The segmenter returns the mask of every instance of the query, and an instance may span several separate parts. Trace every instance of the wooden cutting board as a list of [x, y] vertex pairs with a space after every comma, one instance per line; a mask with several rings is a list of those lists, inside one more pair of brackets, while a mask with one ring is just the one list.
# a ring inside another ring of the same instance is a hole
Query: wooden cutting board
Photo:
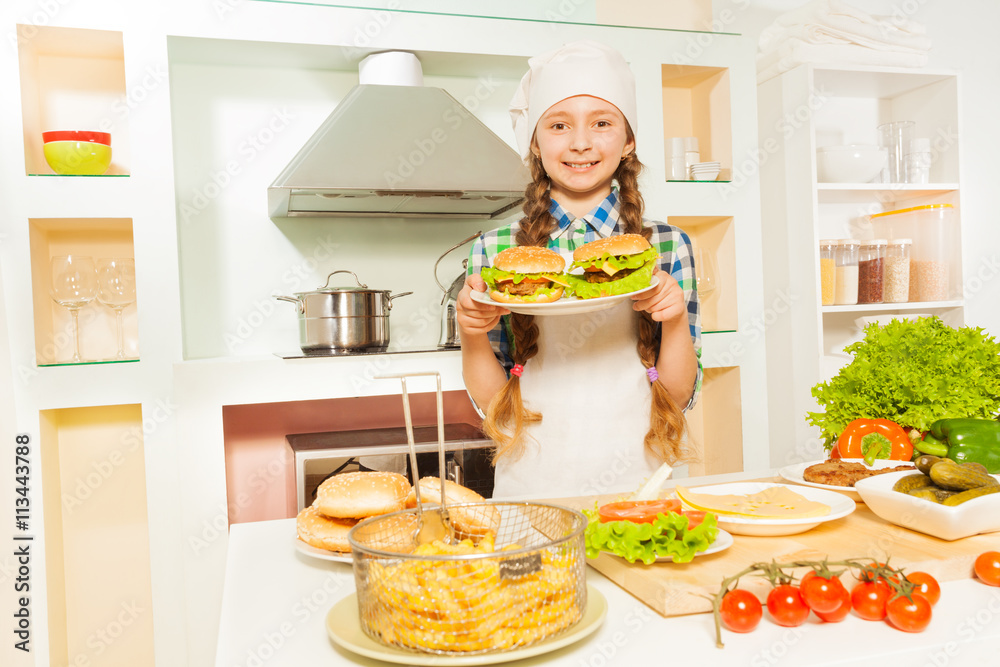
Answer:
[[[954, 541], [947, 541], [900, 527], [880, 519], [861, 502], [852, 514], [796, 535], [769, 537], [734, 535], [734, 545], [719, 553], [697, 557], [688, 563], [630, 564], [622, 558], [606, 554], [586, 562], [664, 617], [711, 612], [711, 601], [705, 597], [717, 594], [723, 579], [739, 572], [756, 562], [808, 560], [859, 558], [871, 557], [911, 571], [926, 571], [941, 581], [972, 577], [974, 558], [984, 551], [1000, 549], [1000, 533], [985, 534]], [[553, 502], [578, 509], [593, 508], [596, 501], [602, 503], [616, 500], [611, 496], [562, 499]], [[750, 577], [740, 581], [740, 587], [753, 591], [763, 601], [771, 587], [767, 580]], [[846, 573], [842, 579], [849, 588], [853, 584], [853, 578]], [[756, 481], [781, 481], [765, 479]]]

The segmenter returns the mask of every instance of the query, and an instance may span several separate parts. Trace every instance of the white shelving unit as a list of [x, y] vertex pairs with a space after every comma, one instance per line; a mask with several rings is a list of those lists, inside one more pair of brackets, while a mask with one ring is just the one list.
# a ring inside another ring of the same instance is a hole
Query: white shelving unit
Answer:
[[[806, 64], [758, 86], [760, 142], [770, 153], [761, 168], [765, 293], [789, 293], [796, 306], [767, 329], [768, 385], [773, 464], [781, 465], [824, 456], [817, 429], [806, 424], [806, 413], [819, 410], [810, 389], [831, 377], [850, 360], [843, 347], [864, 337], [860, 326], [873, 319], [934, 314], [953, 327], [964, 323], [964, 303], [961, 298], [935, 302], [820, 306], [819, 240], [823, 238], [873, 238], [867, 216], [880, 212], [930, 204], [952, 203], [959, 220], [960, 90], [957, 72], [865, 67], [838, 68]], [[934, 156], [929, 184], [817, 183], [816, 149], [828, 145], [877, 144], [877, 125], [894, 120], [915, 120], [915, 137], [930, 137]], [[955, 249], [953, 279], [961, 277], [961, 243]]]
[[[108, 0], [63, 5], [41, 25], [17, 24], [40, 11], [34, 2], [19, 0], [0, 9], [0, 27], [23, 38], [24, 49], [0, 52], [0, 86], [23, 103], [0, 105], [0, 144], [26, 147], [0, 162], [0, 189], [7, 219], [0, 249], [5, 317], [1, 349], [11, 348], [11, 386], [17, 431], [30, 433], [39, 456], [34, 460], [33, 530], [46, 548], [33, 563], [35, 653], [16, 665], [70, 664], [82, 656], [93, 664], [210, 665], [213, 661], [230, 519], [243, 508], [246, 478], [234, 480], [227, 451], [258, 444], [270, 465], [282, 442], [228, 442], [227, 406], [255, 406], [293, 419], [302, 406], [396, 396], [398, 384], [372, 380], [379, 373], [439, 370], [446, 391], [462, 392], [460, 352], [285, 361], [276, 355], [298, 348], [295, 311], [272, 296], [316, 288], [330, 271], [358, 262], [371, 286], [415, 290], [393, 310], [393, 340], [436, 344], [440, 295], [430, 272], [437, 255], [472, 232], [507, 222], [269, 220], [265, 188], [356, 80], [357, 63], [372, 51], [403, 48], [423, 58], [428, 84], [446, 88], [501, 137], [514, 144], [506, 106], [530, 56], [576, 38], [600, 40], [624, 52], [638, 78], [639, 154], [647, 167], [642, 183], [649, 216], [682, 225], [699, 245], [719, 252], [720, 288], [705, 305], [711, 314], [703, 341], [706, 379], [702, 401], [691, 417], [692, 437], [706, 443], [706, 459], [691, 473], [757, 469], [771, 465], [763, 324], [774, 304], [764, 297], [759, 186], [755, 173], [730, 183], [666, 183], [663, 143], [668, 131], [697, 133], [729, 172], [758, 146], [753, 44], [737, 35], [718, 34], [698, 43], [699, 58], [690, 62], [690, 32], [257, 2], [221, 3], [181, 0], [161, 12]], [[48, 366], [44, 347], [60, 328], [40, 277], [49, 249], [79, 240], [131, 251], [136, 263], [138, 303], [127, 324], [138, 362]], [[41, 177], [37, 133], [48, 116], [63, 124], [112, 122], [113, 144], [123, 149], [113, 177]], [[139, 600], [145, 612], [135, 632], [98, 655], [86, 642], [123, 600]], [[95, 466], [119, 460], [80, 511], [60, 503]], [[73, 77], [31, 75], [38, 57], [57, 63], [96, 64], [101, 76], [89, 80], [83, 65]], [[99, 559], [110, 540], [127, 544], [132, 577], [114, 577], [120, 562]], [[247, 502], [288, 495], [291, 471], [264, 479], [267, 490]], [[129, 527], [114, 524], [115, 513], [91, 510], [129, 503]], [[86, 117], [50, 104], [86, 97]], [[239, 149], [252, 136], [264, 146], [251, 157]], [[220, 185], [230, 161], [238, 161], [239, 174]], [[103, 585], [102, 596], [76, 594]], [[290, 120], [279, 132], [274, 118]]]

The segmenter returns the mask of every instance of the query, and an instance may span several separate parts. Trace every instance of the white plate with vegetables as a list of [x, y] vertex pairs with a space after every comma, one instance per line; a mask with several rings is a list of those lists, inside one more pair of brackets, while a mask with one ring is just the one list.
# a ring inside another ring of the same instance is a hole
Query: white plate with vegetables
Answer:
[[580, 314], [598, 311], [613, 307], [622, 301], [629, 299], [633, 296], [649, 291], [659, 284], [658, 278], [654, 275], [649, 286], [633, 292], [609, 296], [584, 299], [579, 299], [575, 297], [564, 297], [556, 301], [547, 303], [510, 303], [493, 301], [488, 292], [472, 291], [471, 296], [472, 300], [482, 304], [501, 307], [516, 313], [531, 315], [569, 315]]

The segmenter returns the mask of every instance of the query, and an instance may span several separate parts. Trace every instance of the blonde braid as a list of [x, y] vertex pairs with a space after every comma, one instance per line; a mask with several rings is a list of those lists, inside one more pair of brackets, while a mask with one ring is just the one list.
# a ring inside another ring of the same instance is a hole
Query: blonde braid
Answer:
[[[683, 413], [667, 390], [658, 380], [651, 383], [650, 427], [644, 439], [644, 447], [659, 460], [672, 464], [680, 460], [690, 460], [693, 454], [683, 444], [686, 421]], [[615, 179], [619, 185], [619, 201], [620, 223], [624, 233], [641, 233], [648, 241], [652, 234], [652, 229], [643, 225], [644, 200], [638, 187], [638, 179], [643, 167], [633, 150], [623, 158], [615, 174]], [[637, 311], [637, 352], [645, 368], [655, 368], [659, 355], [658, 326], [647, 311]], [[631, 128], [627, 135], [632, 139]]]
[[[498, 445], [493, 456], [494, 461], [503, 458], [515, 461], [525, 453], [524, 428], [528, 425], [540, 422], [542, 418], [540, 413], [528, 410], [524, 405], [521, 394], [519, 377], [512, 374], [507, 382], [494, 397], [487, 408], [483, 428], [484, 433]], [[550, 214], [550, 181], [542, 166], [540, 158], [532, 154], [528, 162], [533, 180], [526, 189], [522, 220], [514, 242], [519, 246], [537, 246], [546, 247], [551, 232], [557, 224]], [[533, 316], [513, 313], [510, 317], [510, 331], [512, 335], [510, 351], [514, 363], [522, 365], [537, 354], [539, 330]]]

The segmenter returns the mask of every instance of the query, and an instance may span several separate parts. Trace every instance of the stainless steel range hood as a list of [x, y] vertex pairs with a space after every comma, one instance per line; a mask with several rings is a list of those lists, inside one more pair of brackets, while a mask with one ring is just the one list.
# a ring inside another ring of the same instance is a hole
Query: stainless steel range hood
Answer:
[[519, 205], [530, 177], [518, 154], [443, 89], [423, 86], [366, 84], [355, 86], [267, 190], [270, 217], [375, 217], [494, 218]]

